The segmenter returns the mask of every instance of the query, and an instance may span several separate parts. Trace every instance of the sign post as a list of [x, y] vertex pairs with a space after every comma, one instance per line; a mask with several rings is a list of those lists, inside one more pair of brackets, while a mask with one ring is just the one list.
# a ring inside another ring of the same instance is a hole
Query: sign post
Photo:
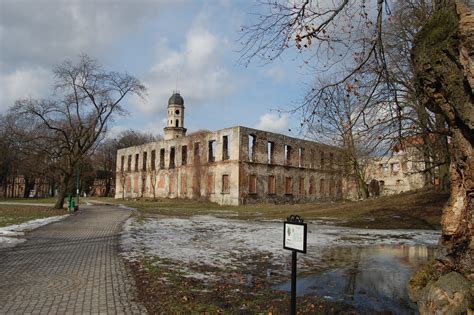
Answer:
[[302, 218], [297, 215], [291, 215], [284, 223], [284, 227], [283, 248], [285, 249], [292, 250], [292, 263], [291, 286], [291, 291], [290, 314], [295, 315], [296, 313], [296, 293], [297, 271], [297, 252], [306, 253], [307, 237], [307, 225]]

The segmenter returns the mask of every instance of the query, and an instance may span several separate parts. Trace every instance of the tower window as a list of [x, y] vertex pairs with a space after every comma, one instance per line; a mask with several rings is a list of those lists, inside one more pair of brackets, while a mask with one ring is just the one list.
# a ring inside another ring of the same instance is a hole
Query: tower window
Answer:
[[175, 112], [176, 115], [179, 115], [180, 113], [179, 109], [178, 111], [177, 109]]
[[177, 118], [175, 121], [175, 127], [179, 127], [179, 121]]

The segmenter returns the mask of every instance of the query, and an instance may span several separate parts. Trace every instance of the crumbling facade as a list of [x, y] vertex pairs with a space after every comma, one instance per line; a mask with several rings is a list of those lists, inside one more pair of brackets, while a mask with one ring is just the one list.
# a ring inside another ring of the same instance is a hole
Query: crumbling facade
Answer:
[[[392, 156], [386, 156], [372, 159], [366, 170], [367, 183], [369, 186], [369, 190], [373, 196], [382, 195], [390, 195], [422, 188], [428, 184], [424, 174], [425, 164], [412, 148], [409, 150], [403, 150], [395, 152]], [[378, 187], [374, 190], [374, 186], [375, 181]], [[435, 186], [439, 182], [435, 177]]]
[[184, 126], [184, 99], [176, 92], [168, 101], [168, 120], [164, 140], [122, 149], [117, 152], [116, 187], [115, 198], [159, 197], [204, 199], [221, 204], [234, 205], [263, 202], [270, 203], [295, 203], [342, 198], [342, 176], [341, 149], [307, 140], [298, 139], [279, 134], [238, 126], [211, 132], [203, 132], [187, 135]]

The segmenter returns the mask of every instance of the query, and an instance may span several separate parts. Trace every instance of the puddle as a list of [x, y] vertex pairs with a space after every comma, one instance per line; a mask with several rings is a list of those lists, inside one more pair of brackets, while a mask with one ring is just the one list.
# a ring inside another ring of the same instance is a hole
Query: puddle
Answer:
[[[320, 267], [322, 271], [314, 274], [298, 276], [297, 285], [297, 296], [310, 295], [324, 297], [330, 300], [343, 302], [351, 305], [363, 312], [390, 312], [394, 314], [418, 314], [416, 305], [410, 302], [407, 293], [406, 286], [412, 273], [423, 263], [434, 256], [434, 248], [424, 245], [381, 245], [379, 246], [353, 247], [340, 247], [323, 250], [321, 254], [322, 258]], [[276, 290], [291, 291], [291, 281], [273, 286]], [[299, 253], [299, 257], [305, 255]], [[335, 262], [335, 267], [331, 262]]]

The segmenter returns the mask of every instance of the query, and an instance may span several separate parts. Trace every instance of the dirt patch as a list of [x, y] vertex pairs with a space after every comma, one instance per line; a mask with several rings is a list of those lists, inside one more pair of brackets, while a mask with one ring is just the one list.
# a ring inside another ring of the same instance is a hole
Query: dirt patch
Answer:
[[[267, 314], [289, 314], [289, 294], [285, 292], [272, 290], [270, 285], [265, 278], [259, 277], [258, 270], [267, 268], [260, 265], [258, 257], [250, 258], [254, 263], [254, 273], [249, 274], [240, 270], [224, 271], [202, 265], [196, 266], [188, 266], [192, 269], [198, 267], [200, 272], [219, 273], [215, 280], [206, 280], [196, 279], [181, 271], [179, 262], [167, 260], [163, 261], [157, 258], [144, 257], [129, 263], [137, 285], [139, 299], [145, 304], [147, 311], [151, 314], [254, 314], [262, 313]], [[317, 297], [306, 296], [298, 299], [298, 314], [351, 314], [356, 312], [347, 305], [330, 302]]]

